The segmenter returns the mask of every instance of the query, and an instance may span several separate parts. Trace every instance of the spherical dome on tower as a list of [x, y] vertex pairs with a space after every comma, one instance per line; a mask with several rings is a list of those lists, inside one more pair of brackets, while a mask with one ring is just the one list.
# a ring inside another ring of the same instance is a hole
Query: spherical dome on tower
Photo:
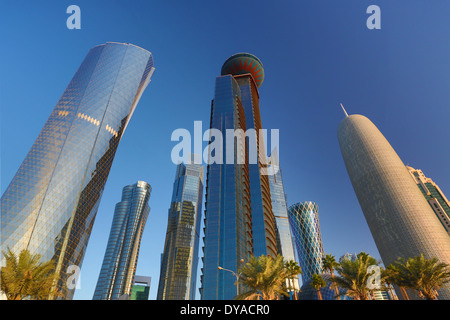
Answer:
[[251, 54], [245, 53], [237, 53], [228, 58], [223, 65], [221, 71], [221, 76], [229, 74], [234, 75], [251, 74], [256, 82], [257, 87], [260, 87], [264, 79], [264, 71], [262, 63], [257, 57]]

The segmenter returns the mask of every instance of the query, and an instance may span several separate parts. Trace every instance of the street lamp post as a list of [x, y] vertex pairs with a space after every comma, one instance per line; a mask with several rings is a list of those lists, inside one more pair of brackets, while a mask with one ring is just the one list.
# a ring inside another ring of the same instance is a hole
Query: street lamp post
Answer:
[[[234, 271], [227, 269], [224, 268], [220, 266], [218, 266], [218, 269], [221, 270], [227, 271], [231, 273], [232, 273], [232, 275], [236, 277], [237, 295], [239, 295], [240, 294], [239, 283], [240, 276], [242, 275], [242, 272], [239, 272], [235, 273]], [[240, 262], [243, 263], [244, 261], [244, 259], [241, 259]]]

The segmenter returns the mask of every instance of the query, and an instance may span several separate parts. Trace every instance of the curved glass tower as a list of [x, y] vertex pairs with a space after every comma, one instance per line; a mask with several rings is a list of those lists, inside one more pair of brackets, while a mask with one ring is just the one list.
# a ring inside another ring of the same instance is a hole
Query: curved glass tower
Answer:
[[[434, 257], [445, 263], [450, 264], [450, 238], [428, 203], [404, 164], [390, 144], [374, 124], [367, 118], [361, 115], [350, 115], [342, 120], [338, 128], [338, 138], [343, 158], [355, 192], [383, 262], [386, 266], [392, 263], [400, 257], [405, 259], [423, 254], [427, 258]], [[439, 299], [450, 299], [450, 284], [446, 284], [439, 292]]]
[[195, 164], [184, 164], [182, 163], [177, 166], [175, 181], [173, 187], [172, 199], [168, 217], [168, 223], [163, 256], [162, 258], [157, 300], [195, 300], [197, 276], [198, 258], [203, 190], [204, 169], [201, 165]]
[[54, 259], [60, 279], [57, 285], [63, 299], [71, 299], [75, 289], [69, 289], [66, 282], [68, 276], [67, 269], [72, 266], [81, 267], [82, 261], [106, 181], [121, 137], [142, 94], [149, 83], [154, 70], [152, 53], [133, 45], [117, 43], [107, 43], [92, 48], [87, 55], [53, 110], [43, 128], [1, 199], [1, 249], [8, 247], [17, 253], [23, 249], [28, 249], [34, 254], [40, 254], [43, 260]]
[[322, 263], [322, 259], [324, 255], [323, 245], [321, 236], [318, 212], [318, 205], [313, 202], [307, 201], [291, 205], [288, 212], [290, 224], [293, 232], [299, 259], [299, 264], [302, 270], [302, 282], [305, 283], [309, 281], [313, 274], [320, 274], [323, 272]]
[[116, 205], [109, 238], [105, 254], [96, 288], [94, 293], [93, 300], [118, 300], [121, 296], [126, 295], [131, 296], [134, 283], [140, 245], [141, 239], [150, 209], [148, 203], [151, 191], [151, 186], [147, 183], [139, 180], [136, 184], [127, 186], [123, 188], [122, 197], [121, 201]]

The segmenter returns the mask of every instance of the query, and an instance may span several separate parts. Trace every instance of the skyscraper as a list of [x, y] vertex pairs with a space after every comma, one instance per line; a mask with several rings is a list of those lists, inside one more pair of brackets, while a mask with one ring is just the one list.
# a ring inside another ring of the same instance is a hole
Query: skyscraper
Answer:
[[[423, 254], [427, 258], [434, 257], [445, 263], [450, 264], [450, 238], [415, 182], [411, 177], [408, 170], [387, 140], [373, 123], [367, 118], [361, 115], [350, 115], [342, 120], [338, 128], [338, 138], [343, 158], [355, 192], [383, 262], [386, 266], [392, 263], [400, 257], [405, 259]], [[450, 299], [450, 287], [448, 283], [439, 291], [439, 299]]]
[[71, 266], [81, 267], [83, 258], [104, 187], [119, 143], [142, 94], [149, 83], [154, 70], [152, 53], [133, 45], [117, 43], [108, 43], [92, 48], [87, 55], [50, 115], [46, 123], [1, 199], [1, 249], [8, 247], [17, 253], [23, 249], [29, 249], [32, 253], [40, 254], [43, 260], [53, 259], [56, 264], [56, 272], [61, 277], [56, 287], [61, 291], [63, 299], [71, 299], [75, 291], [65, 284], [69, 275], [66, 270]]
[[427, 178], [421, 170], [417, 169], [407, 166], [409, 172], [415, 181], [422, 193], [441, 222], [444, 228], [450, 236], [450, 203], [442, 191], [439, 187], [431, 178]]
[[148, 202], [150, 197], [151, 189], [150, 185], [143, 181], [138, 181], [136, 184], [127, 186], [123, 188], [121, 201], [116, 204], [115, 210], [110, 233], [98, 281], [95, 290], [93, 300], [116, 300], [125, 295], [130, 296], [132, 292], [132, 288], [134, 284], [141, 239], [143, 233], [150, 209]]
[[[276, 239], [275, 224], [270, 193], [270, 185], [268, 175], [263, 173], [267, 161], [266, 157], [265, 144], [260, 140], [265, 138], [261, 135], [262, 125], [259, 104], [259, 88], [263, 82], [264, 78], [264, 71], [262, 63], [256, 56], [246, 53], [238, 53], [228, 58], [224, 63], [221, 70], [221, 76], [232, 75], [239, 87], [240, 95], [240, 101], [244, 110], [245, 122], [245, 129], [249, 138], [246, 144], [248, 152], [248, 165], [250, 189], [250, 199], [252, 224], [253, 252], [254, 256], [269, 255], [273, 257], [277, 256], [277, 244]], [[252, 140], [252, 130], [254, 130], [255, 141]]]
[[[241, 261], [248, 261], [251, 254], [276, 256], [277, 248], [275, 226], [270, 195], [270, 187], [267, 175], [260, 174], [266, 160], [260, 157], [265, 156], [264, 144], [260, 141], [259, 131], [262, 127], [259, 110], [259, 88], [264, 78], [264, 72], [261, 61], [254, 56], [246, 53], [241, 53], [232, 56], [222, 65], [221, 76], [216, 78], [215, 94], [211, 109], [211, 129], [220, 130], [223, 138], [223, 154], [216, 155], [218, 162], [209, 161], [207, 177], [205, 217], [204, 257], [201, 281], [202, 285], [201, 291], [202, 299], [211, 300], [233, 299], [237, 293], [236, 280], [232, 273], [217, 269], [219, 267], [236, 272], [241, 265]], [[226, 135], [227, 130], [247, 133], [254, 130], [249, 136], [249, 142], [238, 135], [231, 138]]]
[[180, 163], [177, 167], [173, 190], [171, 203], [168, 216], [168, 223], [165, 242], [164, 251], [162, 258], [157, 300], [194, 300], [196, 292], [197, 271], [199, 255], [198, 251], [199, 247], [204, 174], [204, 167], [198, 164], [186, 164]]
[[[277, 239], [278, 251], [283, 257], [287, 261], [291, 260], [296, 261], [288, 213], [287, 201], [283, 183], [282, 174], [278, 158], [275, 153], [271, 157], [275, 174], [267, 176], [269, 177], [271, 195], [272, 207], [275, 219]], [[299, 287], [298, 281], [294, 281], [294, 289], [298, 291]]]
[[320, 229], [320, 226], [318, 212], [318, 206], [316, 203], [309, 201], [300, 202], [290, 206], [288, 211], [290, 224], [293, 231], [295, 241], [299, 259], [299, 264], [302, 270], [302, 280], [303, 284], [311, 280], [313, 274], [320, 274], [323, 272], [322, 263], [322, 259], [324, 256], [324, 252]]

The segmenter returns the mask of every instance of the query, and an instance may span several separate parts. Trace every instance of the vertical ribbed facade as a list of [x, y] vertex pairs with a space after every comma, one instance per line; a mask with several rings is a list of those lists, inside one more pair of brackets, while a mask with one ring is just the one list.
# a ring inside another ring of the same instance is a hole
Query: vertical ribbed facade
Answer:
[[150, 197], [151, 189], [150, 185], [143, 181], [138, 181], [136, 184], [127, 186], [123, 188], [121, 201], [116, 204], [115, 210], [110, 233], [98, 281], [95, 290], [93, 300], [116, 300], [125, 295], [131, 296], [137, 265], [141, 240], [150, 209], [148, 202]]
[[196, 292], [197, 272], [199, 254], [198, 254], [200, 238], [201, 216], [203, 193], [204, 168], [200, 165], [196, 164], [185, 164], [181, 163], [177, 167], [175, 180], [173, 186], [172, 198], [168, 216], [168, 222], [164, 250], [161, 263], [161, 267], [158, 291], [157, 296], [157, 300], [194, 300]]
[[[239, 86], [241, 93], [241, 100], [245, 115], [246, 131], [255, 130], [256, 140], [256, 146], [251, 146], [252, 140], [248, 140], [249, 163], [248, 168], [249, 174], [252, 226], [253, 248], [253, 254], [258, 257], [262, 255], [277, 256], [277, 246], [275, 220], [272, 208], [269, 177], [262, 173], [266, 159], [262, 159], [266, 154], [264, 143], [260, 140], [265, 138], [260, 135], [262, 127], [259, 106], [259, 93], [255, 82], [252, 76], [248, 74], [234, 76]], [[251, 163], [251, 154], [255, 149], [257, 153], [257, 163]]]
[[[244, 112], [240, 98], [240, 92], [237, 81], [230, 75], [216, 78], [215, 95], [211, 110], [211, 127], [220, 130], [223, 134], [224, 139], [223, 146], [222, 163], [212, 163], [207, 166], [207, 181], [205, 201], [205, 220], [202, 275], [201, 280], [201, 298], [205, 300], [214, 300], [233, 299], [237, 293], [234, 276], [228, 272], [219, 271], [218, 266], [235, 271], [239, 268], [241, 259], [248, 261], [253, 250], [250, 199], [250, 193], [248, 171], [248, 164], [226, 164], [226, 129], [245, 129], [245, 119]], [[238, 141], [238, 147], [246, 155], [245, 146]], [[235, 153], [235, 163], [237, 163], [237, 153]]]
[[293, 233], [296, 245], [299, 260], [299, 264], [302, 270], [302, 282], [306, 283], [311, 279], [313, 274], [320, 274], [323, 272], [322, 263], [322, 259], [324, 256], [324, 252], [320, 229], [318, 210], [318, 206], [316, 203], [309, 201], [305, 201], [290, 206], [288, 210], [289, 220]]
[[[221, 76], [216, 78], [215, 94], [211, 111], [211, 129], [217, 129], [222, 133], [223, 145], [222, 163], [208, 163], [205, 216], [204, 261], [201, 280], [202, 284], [201, 293], [202, 299], [209, 300], [233, 299], [237, 293], [236, 279], [232, 273], [224, 270], [225, 269], [237, 272], [242, 265], [242, 261], [247, 262], [251, 256], [269, 255], [275, 258], [278, 252], [275, 220], [272, 209], [269, 178], [263, 173], [266, 168], [264, 137], [260, 136], [262, 126], [259, 105], [259, 88], [264, 78], [264, 71], [261, 61], [253, 55], [246, 53], [238, 53], [226, 60], [221, 69]], [[231, 137], [227, 134], [231, 129], [236, 135]], [[240, 136], [238, 132], [246, 134]]]
[[[428, 203], [404, 164], [386, 139], [374, 124], [367, 118], [361, 115], [351, 115], [342, 120], [338, 128], [338, 138], [343, 158], [355, 192], [383, 262], [386, 266], [392, 263], [400, 257], [405, 259], [423, 254], [427, 258], [436, 258], [445, 263], [450, 264], [450, 238]], [[448, 284], [439, 291], [439, 299], [450, 299], [450, 288]]]
[[60, 299], [72, 299], [74, 290], [66, 285], [67, 278], [73, 273], [67, 273], [67, 269], [72, 266], [81, 267], [82, 262], [101, 197], [119, 142], [135, 108], [153, 73], [153, 61], [151, 53], [134, 45], [115, 43], [109, 43], [92, 48], [87, 55], [58, 102], [16, 174], [1, 198], [1, 247], [3, 251], [8, 247], [17, 253], [23, 249], [28, 249], [34, 254], [40, 254], [43, 260], [53, 259], [56, 264], [56, 271], [60, 278], [57, 287], [61, 294]]

